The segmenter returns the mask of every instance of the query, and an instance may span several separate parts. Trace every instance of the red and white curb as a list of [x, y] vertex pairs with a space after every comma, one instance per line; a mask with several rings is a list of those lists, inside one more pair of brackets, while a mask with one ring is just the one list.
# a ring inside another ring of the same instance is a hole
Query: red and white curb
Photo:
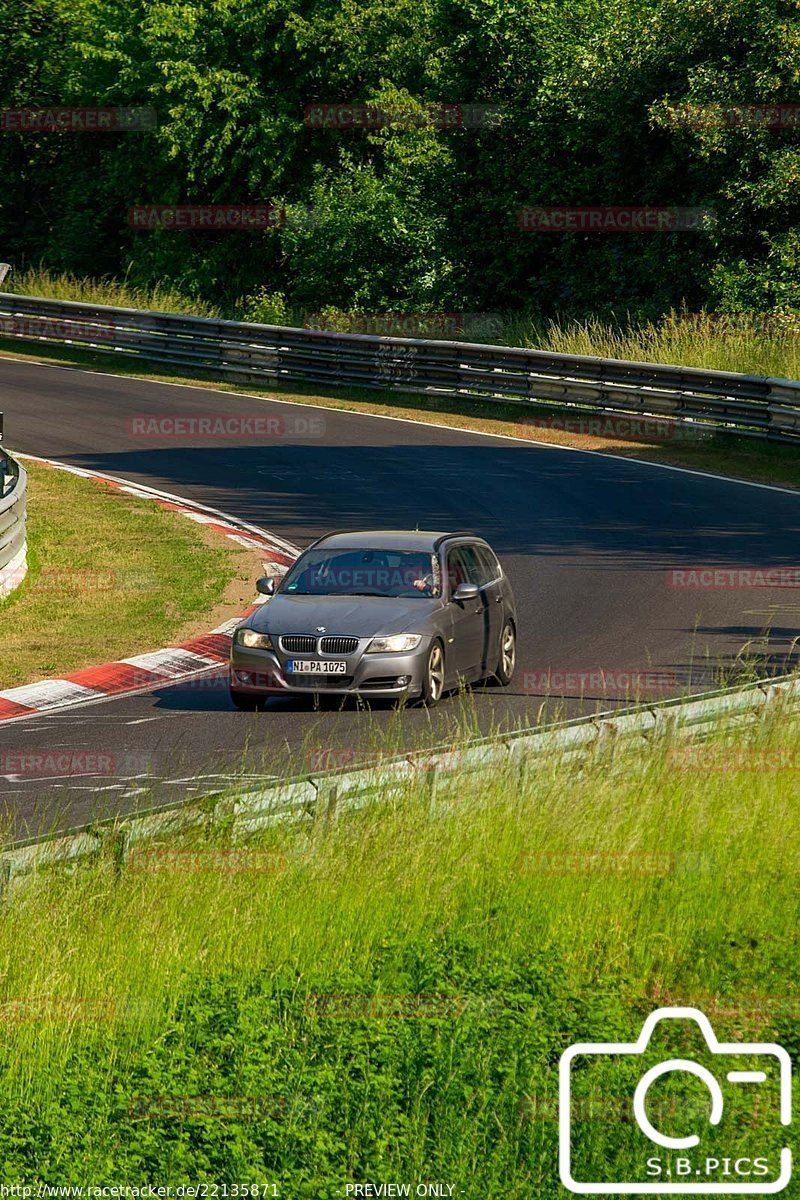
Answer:
[[[236, 626], [265, 602], [264, 598], [256, 601], [241, 614], [208, 633], [185, 643], [79, 671], [62, 678], [51, 679], [0, 691], [0, 722], [43, 713], [120, 694], [146, 691], [158, 686], [177, 682], [217, 668], [228, 660], [231, 637]], [[18, 454], [17, 458], [50, 466], [103, 483], [116, 490], [150, 500], [195, 522], [206, 526], [240, 544], [264, 554], [266, 573], [281, 574], [299, 554], [299, 548], [275, 535], [223, 512], [144, 485], [135, 485], [117, 477], [30, 455]]]

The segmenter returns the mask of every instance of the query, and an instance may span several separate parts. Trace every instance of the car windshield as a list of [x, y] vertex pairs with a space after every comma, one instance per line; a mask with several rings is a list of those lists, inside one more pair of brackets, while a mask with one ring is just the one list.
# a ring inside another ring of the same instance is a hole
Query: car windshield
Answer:
[[348, 548], [340, 550], [312, 549], [300, 558], [284, 579], [281, 592], [292, 595], [355, 595], [389, 597], [437, 597], [441, 595], [440, 567], [436, 556], [430, 552]]

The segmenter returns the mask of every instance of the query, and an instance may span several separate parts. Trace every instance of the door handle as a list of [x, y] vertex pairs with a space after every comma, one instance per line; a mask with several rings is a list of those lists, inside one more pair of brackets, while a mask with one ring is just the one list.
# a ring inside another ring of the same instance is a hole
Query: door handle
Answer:
[[498, 596], [495, 597], [495, 603], [498, 604], [502, 603], [502, 597], [498, 595]]

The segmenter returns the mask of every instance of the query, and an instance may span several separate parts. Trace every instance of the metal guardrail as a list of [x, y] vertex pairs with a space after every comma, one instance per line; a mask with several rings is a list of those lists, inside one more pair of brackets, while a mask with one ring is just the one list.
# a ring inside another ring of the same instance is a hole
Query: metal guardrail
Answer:
[[[700, 427], [796, 442], [800, 435], [800, 381], [466, 343], [319, 332], [48, 300], [0, 293], [0, 336], [66, 343], [136, 360], [162, 362], [244, 380], [315, 383], [478, 398], [534, 406], [538, 400], [573, 405], [581, 409], [684, 420]], [[534, 732], [479, 740], [456, 752], [430, 750], [361, 770], [321, 772], [234, 796], [207, 797], [142, 813], [123, 821], [114, 820], [19, 843], [0, 852], [0, 886], [46, 866], [96, 855], [110, 846], [115, 858], [123, 860], [128, 844], [223, 820], [244, 835], [281, 820], [324, 816], [389, 796], [408, 775], [434, 780], [440, 772], [495, 770], [500, 763], [552, 754], [570, 758], [636, 738], [651, 744], [659, 734], [688, 738], [703, 737], [721, 725], [754, 719], [766, 705], [782, 704], [786, 711], [800, 711], [800, 679], [789, 677], [708, 696], [570, 721]], [[21, 491], [24, 527], [24, 473], [20, 467]]]
[[651, 752], [660, 745], [668, 747], [754, 721], [767, 711], [782, 716], [800, 711], [800, 677], [789, 676], [693, 699], [671, 700], [654, 706], [573, 719], [532, 732], [524, 731], [473, 740], [462, 748], [420, 751], [398, 756], [375, 766], [312, 773], [232, 795], [220, 793], [173, 803], [125, 818], [114, 818], [68, 831], [17, 842], [0, 852], [0, 891], [23, 884], [40, 869], [73, 863], [108, 853], [120, 868], [129, 849], [140, 843], [191, 831], [223, 826], [240, 839], [287, 820], [311, 822], [335, 820], [337, 814], [378, 801], [391, 801], [408, 781], [416, 779], [434, 802], [441, 777], [458, 772], [474, 775], [511, 765], [522, 772], [546, 756], [573, 763], [604, 753], [612, 759], [617, 747], [638, 745]]
[[58, 342], [130, 359], [169, 364], [240, 381], [387, 389], [435, 396], [473, 398], [534, 407], [537, 401], [571, 406], [597, 413], [662, 418], [705, 429], [792, 442], [800, 441], [800, 381], [473, 343], [338, 333], [150, 312], [0, 293], [0, 337]]
[[2, 448], [2, 414], [0, 414], [0, 599], [8, 594], [22, 582], [27, 570], [26, 509], [27, 497], [27, 476], [23, 467]]

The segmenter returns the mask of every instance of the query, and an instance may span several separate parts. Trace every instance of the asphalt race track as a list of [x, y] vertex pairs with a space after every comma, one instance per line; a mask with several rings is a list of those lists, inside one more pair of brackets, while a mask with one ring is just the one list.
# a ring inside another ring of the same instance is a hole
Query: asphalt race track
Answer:
[[[607, 457], [419, 424], [0, 359], [0, 400], [9, 448], [116, 475], [222, 509], [302, 546], [331, 528], [408, 527], [474, 530], [491, 541], [512, 581], [519, 606], [520, 636], [517, 674], [510, 690], [484, 688], [467, 697], [450, 696], [435, 711], [345, 708], [314, 711], [305, 703], [277, 698], [264, 713], [244, 714], [231, 708], [222, 676], [0, 725], [0, 751], [91, 750], [112, 755], [113, 774], [51, 780], [10, 776], [0, 779], [3, 803], [17, 837], [214, 789], [229, 780], [356, 763], [386, 749], [448, 744], [464, 728], [487, 733], [562, 715], [608, 709], [628, 699], [619, 691], [626, 672], [634, 672], [643, 698], [659, 699], [712, 687], [717, 667], [732, 668], [744, 644], [754, 638], [761, 672], [778, 672], [787, 664], [798, 628], [798, 593], [790, 589], [677, 589], [669, 584], [670, 568], [782, 566], [800, 563], [800, 495]], [[323, 436], [279, 433], [262, 439], [143, 437], [131, 433], [132, 418], [266, 414], [285, 422], [313, 417], [324, 426]], [[601, 669], [612, 685], [593, 689], [563, 678], [563, 673]], [[58, 604], [53, 602], [53, 636], [58, 637]], [[542, 685], [548, 668], [556, 686]]]

